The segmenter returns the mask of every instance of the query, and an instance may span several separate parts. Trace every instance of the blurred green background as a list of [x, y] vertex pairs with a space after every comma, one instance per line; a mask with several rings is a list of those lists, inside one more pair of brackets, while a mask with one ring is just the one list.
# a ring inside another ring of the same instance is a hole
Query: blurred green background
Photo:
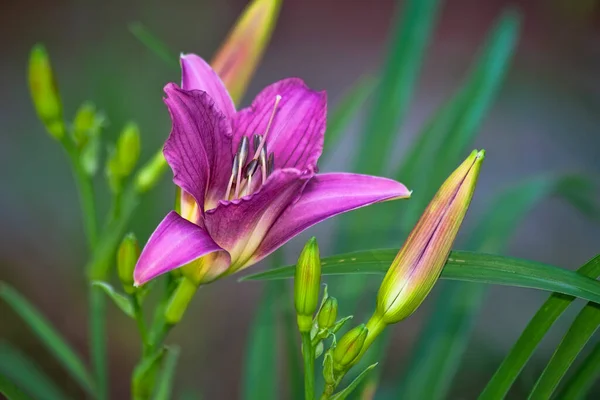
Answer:
[[[179, 82], [179, 73], [146, 49], [128, 30], [128, 24], [138, 20], [166, 42], [174, 52], [193, 52], [209, 59], [245, 5], [244, 0], [129, 1], [2, 1], [0, 8], [1, 87], [0, 112], [0, 279], [11, 283], [35, 303], [82, 354], [86, 355], [85, 244], [76, 192], [68, 164], [59, 146], [47, 136], [35, 115], [26, 84], [26, 64], [33, 43], [44, 42], [52, 58], [68, 119], [84, 100], [91, 100], [109, 116], [105, 136], [114, 139], [129, 119], [139, 123], [143, 139], [143, 159], [148, 159], [166, 138], [171, 124], [162, 101], [162, 87], [169, 81]], [[467, 231], [499, 189], [539, 172], [573, 172], [600, 173], [600, 90], [599, 3], [591, 0], [513, 1], [446, 0], [443, 6], [401, 137], [393, 150], [398, 162], [423, 123], [460, 83], [482, 39], [506, 5], [516, 5], [523, 14], [523, 29], [515, 59], [492, 111], [486, 118], [474, 147], [488, 150], [477, 190], [463, 231]], [[312, 88], [328, 90], [331, 106], [363, 74], [375, 71], [381, 63], [395, 2], [390, 0], [286, 0], [270, 46], [243, 104], [267, 84], [288, 76], [301, 76]], [[185, 319], [168, 340], [183, 345], [176, 386], [178, 393], [197, 388], [208, 398], [239, 398], [245, 343], [262, 284], [237, 282], [233, 276], [201, 290]], [[487, 297], [452, 393], [453, 398], [475, 398], [547, 294], [515, 288], [493, 287]], [[511, 243], [508, 254], [574, 269], [597, 252], [600, 228], [558, 200], [547, 200], [526, 218]], [[134, 323], [110, 305], [108, 327], [113, 398], [126, 398], [129, 388], [129, 376], [139, 352]], [[8, 306], [0, 303], [0, 336], [33, 357], [77, 399], [83, 395]], [[394, 341], [384, 365], [383, 384], [398, 375], [431, 304], [431, 299], [415, 315], [394, 330]], [[168, 176], [143, 204], [134, 221], [133, 229], [143, 241], [173, 204], [174, 188]], [[356, 150], [358, 121], [320, 166], [322, 172], [354, 169], [349, 160]], [[309, 234], [318, 236], [322, 254], [333, 254], [335, 218], [298, 237], [283, 249], [288, 262], [293, 260]], [[555, 327], [520, 378], [528, 388], [539, 374], [562, 332]], [[401, 238], [383, 237], [373, 240], [383, 247], [401, 245]], [[556, 325], [567, 327], [576, 309]], [[396, 202], [389, 212], [405, 207], [405, 202]], [[99, 202], [102, 210], [108, 209], [108, 196]], [[98, 188], [106, 185], [101, 173], [97, 180]]]

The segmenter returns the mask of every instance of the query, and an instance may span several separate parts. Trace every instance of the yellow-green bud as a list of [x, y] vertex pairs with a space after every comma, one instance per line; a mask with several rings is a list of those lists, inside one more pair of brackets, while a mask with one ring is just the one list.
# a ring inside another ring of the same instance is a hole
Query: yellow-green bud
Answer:
[[170, 325], [176, 325], [182, 318], [198, 288], [198, 284], [185, 276], [179, 281], [179, 285], [171, 297], [164, 314], [166, 323]]
[[319, 328], [324, 329], [331, 328], [335, 324], [337, 316], [338, 303], [336, 298], [332, 297], [328, 297], [321, 308], [319, 312], [317, 317]]
[[319, 250], [316, 238], [312, 237], [306, 244], [300, 255], [296, 266], [294, 284], [294, 299], [297, 316], [298, 327], [300, 332], [310, 332], [313, 321], [313, 315], [317, 309], [320, 289], [321, 270], [321, 266]]
[[343, 371], [352, 364], [361, 351], [368, 333], [368, 330], [364, 324], [361, 324], [346, 333], [338, 342], [333, 351], [333, 355], [334, 369], [337, 371]]
[[149, 190], [156, 185], [164, 173], [167, 169], [168, 165], [161, 150], [148, 162], [142, 166], [140, 170], [135, 177], [135, 184], [137, 191], [143, 193]]
[[335, 382], [334, 364], [333, 359], [332, 352], [330, 349], [327, 353], [326, 351], [323, 361], [323, 376], [326, 384], [334, 384]]
[[132, 172], [139, 159], [141, 146], [140, 141], [140, 134], [138, 126], [134, 123], [130, 122], [124, 128], [117, 142], [116, 149], [116, 153], [118, 160], [119, 172], [121, 176], [126, 177]]
[[29, 82], [30, 90], [34, 105], [38, 116], [44, 125], [49, 134], [60, 141], [65, 135], [66, 130], [63, 116], [62, 103], [48, 55], [43, 45], [37, 44], [33, 48], [30, 54], [29, 65]]
[[103, 126], [105, 122], [105, 116], [100, 112], [98, 112], [94, 104], [90, 102], [84, 102], [79, 108], [75, 116], [73, 123], [73, 129], [72, 133], [74, 141], [79, 148], [83, 148], [88, 142], [92, 138], [96, 137]]
[[117, 269], [119, 278], [125, 291], [130, 294], [134, 293], [136, 289], [134, 286], [134, 279], [133, 274], [135, 266], [139, 257], [140, 251], [138, 243], [133, 233], [129, 233], [123, 239], [118, 250], [117, 259]]
[[467, 210], [473, 194], [485, 152], [482, 150], [473, 152], [450, 176], [444, 183], [426, 209], [391, 265], [378, 291], [376, 316], [385, 324], [395, 323], [404, 319], [413, 313], [424, 300], [438, 279]]

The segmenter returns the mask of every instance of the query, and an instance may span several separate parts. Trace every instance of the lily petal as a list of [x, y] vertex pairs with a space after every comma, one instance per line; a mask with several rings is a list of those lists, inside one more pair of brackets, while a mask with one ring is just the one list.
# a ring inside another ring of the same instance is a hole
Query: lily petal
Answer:
[[301, 172], [295, 169], [276, 170], [267, 180], [261, 189], [252, 195], [231, 201], [221, 201], [216, 209], [208, 211], [205, 216], [206, 229], [214, 240], [222, 247], [228, 250], [231, 256], [232, 264], [227, 274], [236, 272], [242, 268], [250, 265], [249, 261], [274, 222], [282, 212], [297, 200], [307, 182], [312, 175]]
[[183, 90], [171, 83], [165, 87], [166, 96], [165, 101], [170, 113], [173, 123], [171, 132], [164, 147], [164, 155], [174, 174], [173, 182], [192, 196], [198, 204], [200, 217], [203, 209], [209, 209], [215, 207], [219, 199], [224, 196], [231, 171], [233, 160], [231, 152], [231, 132], [229, 124], [226, 118], [217, 108], [214, 102], [207, 93], [199, 91], [189, 91]]
[[228, 117], [232, 117], [236, 112], [234, 103], [221, 79], [208, 63], [198, 56], [194, 54], [182, 54], [180, 59], [182, 70], [182, 88], [185, 90], [201, 90], [207, 92], [211, 98], [213, 98], [220, 111]]
[[345, 173], [316, 174], [307, 184], [300, 199], [282, 214], [274, 224], [256, 252], [257, 261], [265, 257], [304, 230], [326, 219], [339, 214], [379, 202], [410, 197], [411, 192], [402, 184], [390, 179], [366, 175]]
[[326, 93], [314, 91], [306, 86], [302, 80], [297, 78], [291, 78], [274, 83], [263, 90], [255, 99], [250, 107], [242, 110], [235, 116], [233, 125], [234, 139], [232, 148], [234, 152], [243, 135], [265, 134], [275, 105], [277, 95], [282, 96], [267, 135], [267, 143], [268, 151], [274, 153], [276, 169], [288, 168], [307, 169], [315, 170], [318, 159], [321, 155], [326, 125]]
[[134, 280], [136, 287], [162, 274], [187, 264], [209, 253], [221, 252], [226, 266], [214, 266], [221, 271], [214, 271], [215, 275], [221, 273], [229, 266], [229, 255], [220, 247], [216, 244], [204, 229], [181, 217], [176, 212], [171, 211], [158, 226], [148, 241], [139, 258], [134, 271]]

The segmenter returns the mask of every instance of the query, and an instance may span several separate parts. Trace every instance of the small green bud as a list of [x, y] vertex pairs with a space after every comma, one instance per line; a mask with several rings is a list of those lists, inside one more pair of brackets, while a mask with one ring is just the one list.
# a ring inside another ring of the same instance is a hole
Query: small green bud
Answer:
[[78, 148], [83, 148], [91, 138], [95, 138], [99, 134], [100, 130], [105, 124], [105, 118], [102, 113], [98, 112], [94, 104], [90, 102], [84, 102], [79, 108], [75, 116], [73, 123], [73, 129], [72, 131], [73, 139]]
[[117, 269], [119, 278], [126, 293], [132, 294], [137, 290], [134, 286], [134, 279], [133, 274], [140, 252], [139, 246], [136, 238], [133, 233], [129, 233], [123, 239], [118, 250], [117, 259]]
[[148, 162], [142, 167], [135, 177], [135, 184], [137, 191], [142, 193], [146, 192], [155, 186], [167, 169], [167, 164], [161, 149], [149, 162]]
[[333, 352], [334, 369], [338, 371], [344, 370], [352, 364], [361, 352], [363, 346], [368, 333], [368, 330], [364, 324], [361, 324], [346, 333], [338, 342]]
[[330, 385], [335, 383], [334, 363], [333, 361], [332, 350], [328, 350], [325, 354], [323, 362], [323, 376], [326, 384]]
[[80, 162], [82, 167], [88, 176], [94, 176], [98, 169], [99, 160], [101, 143], [100, 142], [100, 137], [96, 136], [90, 139], [83, 147], [80, 154]]
[[294, 297], [298, 326], [301, 333], [310, 331], [313, 324], [313, 315], [317, 309], [320, 289], [321, 269], [320, 255], [316, 238], [312, 237], [306, 244], [299, 257], [295, 271], [294, 288]]
[[62, 103], [48, 55], [43, 45], [37, 44], [33, 48], [30, 54], [29, 65], [29, 81], [30, 91], [35, 108], [39, 118], [41, 120], [49, 134], [57, 140], [61, 140], [65, 135], [66, 129], [63, 117]]
[[385, 324], [396, 323], [410, 316], [422, 303], [438, 279], [468, 208], [474, 192], [485, 151], [472, 151], [470, 156], [447, 178], [434, 197], [395, 258], [382, 282], [377, 297], [377, 306], [376, 313]]
[[318, 314], [317, 321], [318, 319], [318, 324], [321, 329], [327, 329], [332, 327], [335, 323], [337, 316], [338, 303], [336, 298], [332, 297], [328, 297], [321, 308]]
[[140, 141], [140, 134], [138, 126], [134, 123], [130, 122], [124, 128], [117, 142], [116, 148], [116, 152], [118, 160], [119, 172], [122, 177], [125, 177], [130, 175], [139, 159], [141, 146]]

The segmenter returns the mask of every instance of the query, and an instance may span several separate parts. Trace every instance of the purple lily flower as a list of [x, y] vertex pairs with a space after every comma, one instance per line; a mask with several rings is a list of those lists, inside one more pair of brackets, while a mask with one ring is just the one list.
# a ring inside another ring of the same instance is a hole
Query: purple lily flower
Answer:
[[310, 90], [301, 79], [291, 78], [277, 82], [264, 89], [249, 107], [236, 112], [233, 102], [218, 76], [203, 59], [194, 55], [183, 55], [182, 60], [182, 89], [172, 82], [165, 87], [165, 101], [172, 119], [172, 130], [164, 148], [164, 155], [174, 174], [174, 183], [181, 188], [181, 215], [172, 210], [156, 228], [142, 252], [135, 269], [134, 280], [138, 286], [168, 271], [187, 265], [193, 265], [196, 283], [206, 283], [222, 276], [231, 274], [258, 262], [305, 229], [332, 216], [378, 202], [409, 197], [411, 192], [402, 184], [390, 179], [349, 173], [317, 174], [317, 163], [322, 151], [326, 120], [326, 93]]

